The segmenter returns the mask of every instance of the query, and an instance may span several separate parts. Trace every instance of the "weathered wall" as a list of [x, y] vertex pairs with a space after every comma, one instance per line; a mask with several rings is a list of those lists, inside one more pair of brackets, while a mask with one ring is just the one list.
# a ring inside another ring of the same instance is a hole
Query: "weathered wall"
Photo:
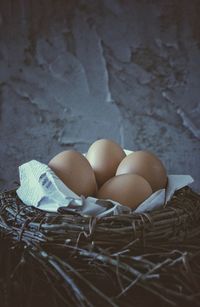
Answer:
[[133, 149], [148, 149], [158, 154], [165, 164], [169, 173], [189, 173], [195, 178], [194, 188], [199, 190], [200, 150], [200, 128], [199, 123], [200, 107], [200, 4], [198, 0], [185, 1], [111, 0], [60, 1], [1, 0], [0, 5], [0, 188], [9, 188], [13, 186], [13, 181], [18, 179], [17, 166], [31, 159], [37, 159], [46, 163], [58, 152], [72, 147], [84, 152], [91, 142], [100, 137], [112, 138], [126, 148]]

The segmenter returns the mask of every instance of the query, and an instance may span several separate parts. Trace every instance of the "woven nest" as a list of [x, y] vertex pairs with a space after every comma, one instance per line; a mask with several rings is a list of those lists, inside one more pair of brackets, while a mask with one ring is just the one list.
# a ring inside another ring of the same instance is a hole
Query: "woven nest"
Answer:
[[54, 307], [71, 306], [144, 306], [200, 306], [200, 196], [187, 187], [176, 192], [165, 208], [142, 214], [135, 213], [99, 218], [92, 218], [69, 214], [62, 210], [57, 213], [47, 213], [35, 208], [24, 205], [16, 196], [16, 191], [10, 191], [0, 194], [0, 306], [17, 306], [21, 307], [42, 306]]

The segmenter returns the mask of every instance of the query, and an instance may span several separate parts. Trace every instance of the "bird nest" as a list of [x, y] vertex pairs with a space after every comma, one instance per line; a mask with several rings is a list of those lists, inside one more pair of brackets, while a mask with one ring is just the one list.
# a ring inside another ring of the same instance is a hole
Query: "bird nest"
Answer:
[[13, 306], [28, 307], [39, 305], [51, 307], [74, 306], [151, 306], [155, 303], [159, 306], [200, 306], [200, 196], [187, 187], [176, 192], [170, 202], [163, 208], [147, 213], [137, 213], [123, 214], [99, 218], [78, 215], [61, 208], [58, 213], [51, 213], [42, 211], [36, 208], [24, 205], [18, 198], [15, 190], [5, 192], [0, 194], [0, 296], [1, 307], [9, 307]]

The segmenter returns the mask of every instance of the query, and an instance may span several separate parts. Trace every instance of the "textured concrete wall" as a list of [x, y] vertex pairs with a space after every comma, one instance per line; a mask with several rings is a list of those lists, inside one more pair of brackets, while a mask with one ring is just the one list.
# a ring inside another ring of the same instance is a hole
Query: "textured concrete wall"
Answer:
[[84, 152], [96, 138], [112, 138], [128, 149], [148, 149], [158, 154], [165, 164], [169, 173], [190, 173], [195, 179], [194, 188], [199, 190], [200, 152], [200, 128], [199, 124], [200, 110], [200, 0], [181, 1], [115, 0], [66, 1], [0, 0], [0, 188], [9, 188], [14, 186], [13, 181], [18, 179], [17, 166], [31, 159], [37, 159], [46, 163], [58, 152], [67, 148], [74, 148]]

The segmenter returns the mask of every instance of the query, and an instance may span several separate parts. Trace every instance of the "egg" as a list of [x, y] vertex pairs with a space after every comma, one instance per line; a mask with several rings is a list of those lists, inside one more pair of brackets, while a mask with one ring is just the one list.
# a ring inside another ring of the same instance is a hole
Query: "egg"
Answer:
[[122, 148], [118, 144], [111, 140], [105, 139], [100, 139], [96, 141], [89, 147], [87, 154], [86, 155], [86, 156], [94, 171], [98, 187], [102, 186], [107, 180], [114, 176], [116, 171], [119, 164], [123, 159], [126, 155]]
[[124, 175], [119, 175], [112, 178], [107, 181], [99, 190], [96, 196], [100, 199], [108, 199], [119, 202], [121, 204], [127, 206], [131, 208], [135, 208], [152, 194], [152, 190], [150, 184], [142, 177], [138, 175], [132, 174], [122, 174]]
[[158, 190], [166, 187], [167, 183], [167, 175], [166, 170], [161, 160], [152, 153], [147, 151], [137, 151], [130, 154], [123, 159], [119, 165], [116, 172], [116, 175], [119, 175], [128, 173], [137, 174], [145, 178], [150, 184], [153, 191], [154, 192]]
[[97, 190], [97, 186], [95, 177], [94, 172], [91, 166], [86, 158], [80, 153], [74, 150], [66, 150], [58, 154], [50, 161], [48, 165], [63, 182], [65, 185], [78, 195], [84, 195], [85, 197], [90, 196], [94, 196]]

